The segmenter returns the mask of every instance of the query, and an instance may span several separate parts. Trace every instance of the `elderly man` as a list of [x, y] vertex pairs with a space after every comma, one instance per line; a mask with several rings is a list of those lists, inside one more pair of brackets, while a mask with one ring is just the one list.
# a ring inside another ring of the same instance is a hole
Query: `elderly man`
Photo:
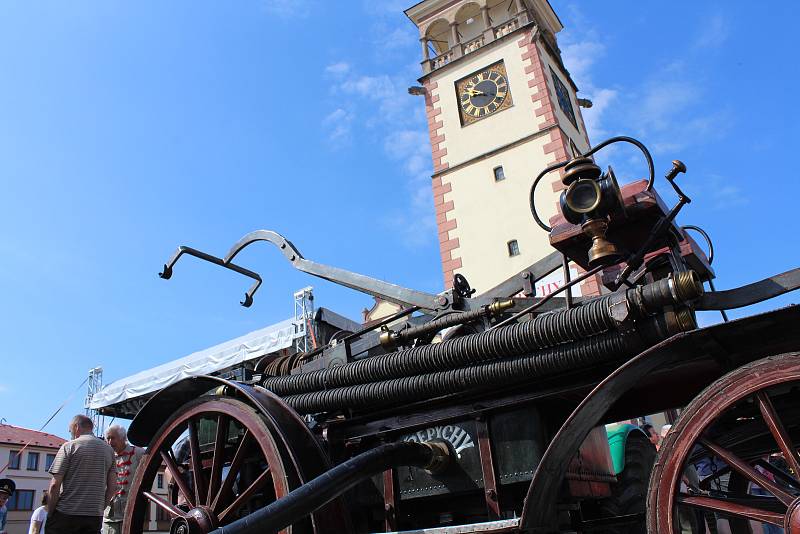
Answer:
[[111, 425], [106, 432], [106, 440], [114, 451], [116, 463], [116, 481], [118, 489], [110, 504], [106, 509], [103, 521], [103, 534], [122, 534], [122, 523], [128, 498], [128, 491], [140, 460], [145, 450], [128, 444], [126, 429], [118, 425]]
[[13, 480], [6, 478], [0, 480], [0, 534], [6, 534], [7, 510], [6, 503], [10, 497], [14, 494], [15, 488], [15, 484]]
[[69, 431], [73, 439], [62, 444], [49, 470], [53, 478], [49, 487], [48, 517], [46, 528], [47, 534], [97, 534], [101, 529], [104, 509], [116, 492], [116, 473], [113, 449], [106, 443], [93, 435], [93, 421], [84, 415], [76, 415], [70, 422]]

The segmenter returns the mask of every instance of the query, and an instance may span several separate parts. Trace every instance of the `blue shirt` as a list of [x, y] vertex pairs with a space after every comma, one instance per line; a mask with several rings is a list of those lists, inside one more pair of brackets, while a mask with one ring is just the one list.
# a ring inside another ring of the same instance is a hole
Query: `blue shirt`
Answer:
[[1, 531], [5, 530], [6, 524], [7, 509], [5, 505], [3, 505], [0, 509], [0, 531]]

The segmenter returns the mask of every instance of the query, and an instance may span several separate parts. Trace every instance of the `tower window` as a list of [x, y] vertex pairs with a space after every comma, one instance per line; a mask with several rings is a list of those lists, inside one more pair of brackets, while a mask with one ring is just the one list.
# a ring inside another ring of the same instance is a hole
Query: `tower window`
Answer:
[[498, 166], [493, 169], [494, 177], [495, 181], [498, 182], [504, 180], [505, 180], [504, 170], [502, 166]]
[[513, 257], [518, 255], [520, 254], [519, 247], [517, 240], [511, 240], [507, 242], [507, 245], [509, 257]]

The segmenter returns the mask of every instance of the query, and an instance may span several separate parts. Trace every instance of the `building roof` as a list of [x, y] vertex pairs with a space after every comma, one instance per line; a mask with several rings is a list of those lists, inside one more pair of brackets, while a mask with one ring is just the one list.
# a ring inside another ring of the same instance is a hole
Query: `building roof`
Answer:
[[67, 440], [52, 434], [15, 426], [6, 424], [0, 424], [0, 443], [4, 444], [19, 445], [24, 445], [30, 442], [30, 446], [57, 448]]

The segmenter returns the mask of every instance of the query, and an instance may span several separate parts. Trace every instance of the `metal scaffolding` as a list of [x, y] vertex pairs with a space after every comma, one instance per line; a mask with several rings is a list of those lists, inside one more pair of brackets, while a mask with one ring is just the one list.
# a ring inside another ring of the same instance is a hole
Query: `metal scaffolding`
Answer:
[[300, 352], [307, 352], [316, 348], [316, 334], [313, 329], [313, 324], [312, 322], [314, 314], [313, 295], [313, 289], [310, 285], [299, 290], [294, 293], [294, 320], [296, 327], [296, 333], [301, 334], [296, 340], [296, 349]]
[[96, 367], [89, 370], [87, 385], [87, 393], [84, 404], [86, 415], [91, 418], [94, 424], [94, 430], [96, 435], [102, 437], [104, 432], [105, 417], [96, 410], [90, 408], [93, 396], [103, 388], [103, 367]]

